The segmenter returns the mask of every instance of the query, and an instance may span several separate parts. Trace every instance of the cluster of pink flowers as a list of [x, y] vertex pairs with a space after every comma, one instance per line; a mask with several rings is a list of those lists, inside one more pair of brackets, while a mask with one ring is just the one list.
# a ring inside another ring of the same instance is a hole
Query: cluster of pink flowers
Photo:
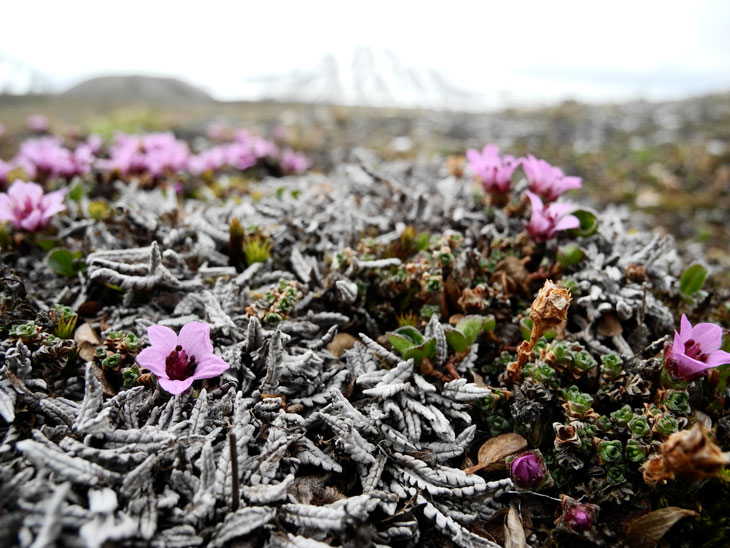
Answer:
[[94, 150], [91, 144], [82, 143], [73, 151], [63, 146], [62, 141], [55, 137], [48, 136], [30, 139], [23, 142], [11, 165], [22, 168], [29, 178], [38, 180], [53, 179], [59, 177], [70, 179], [77, 175], [83, 175], [89, 172], [94, 159]]
[[225, 169], [231, 169], [244, 170], [255, 166], [261, 161], [278, 161], [283, 171], [289, 173], [301, 173], [310, 167], [310, 162], [303, 154], [295, 152], [287, 148], [281, 150], [273, 141], [253, 135], [244, 130], [239, 130], [234, 133], [233, 141], [214, 146], [190, 158], [189, 167], [192, 173], [214, 172]]
[[529, 190], [538, 195], [548, 202], [554, 201], [563, 193], [568, 190], [581, 188], [581, 177], [565, 176], [561, 169], [551, 165], [544, 160], [538, 159], [531, 155], [524, 158], [518, 158], [508, 155], [500, 155], [499, 148], [495, 145], [491, 144], [484, 147], [482, 151], [471, 149], [467, 150], [466, 155], [469, 167], [473, 174], [479, 178], [487, 192], [498, 194], [508, 192], [511, 186], [511, 179], [514, 172], [518, 167], [522, 166], [528, 185]]
[[66, 192], [66, 188], [45, 194], [42, 187], [36, 183], [17, 180], [10, 187], [7, 192], [0, 193], [0, 221], [9, 221], [15, 228], [31, 232], [38, 230], [47, 226], [52, 216], [65, 209], [63, 202]]
[[179, 140], [170, 132], [164, 133], [151, 133], [140, 136], [124, 134], [117, 135], [115, 141], [110, 150], [110, 158], [98, 160], [97, 164], [99, 168], [125, 175], [133, 174], [148, 173], [157, 178], [166, 173], [175, 173], [185, 170], [188, 166], [190, 154], [187, 144]]
[[118, 134], [109, 149], [108, 158], [101, 153], [102, 142], [98, 136], [91, 136], [73, 148], [67, 148], [61, 139], [53, 136], [45, 136], [28, 139], [22, 143], [16, 156], [10, 162], [0, 161], [0, 182], [7, 181], [11, 170], [21, 168], [28, 178], [40, 181], [62, 178], [69, 180], [75, 176], [88, 174], [94, 168], [123, 176], [142, 174], [148, 174], [154, 177], [189, 171], [195, 174], [220, 171], [224, 169], [245, 170], [262, 163], [278, 164], [284, 173], [301, 173], [311, 167], [307, 157], [288, 148], [280, 148], [274, 141], [262, 138], [243, 130], [224, 134], [231, 140], [211, 147], [197, 154], [191, 154], [187, 144], [177, 138], [170, 132], [139, 135]]
[[580, 227], [579, 219], [570, 213], [576, 209], [571, 204], [554, 202], [559, 196], [568, 190], [580, 188], [582, 180], [578, 177], [564, 175], [561, 169], [531, 155], [520, 159], [509, 155], [500, 155], [499, 148], [495, 145], [491, 144], [484, 147], [482, 151], [471, 149], [467, 150], [466, 155], [470, 170], [481, 182], [485, 191], [502, 198], [511, 190], [512, 175], [521, 165], [529, 186], [526, 194], [531, 202], [532, 210], [531, 216], [526, 229], [534, 240], [542, 242], [554, 237], [558, 231]]

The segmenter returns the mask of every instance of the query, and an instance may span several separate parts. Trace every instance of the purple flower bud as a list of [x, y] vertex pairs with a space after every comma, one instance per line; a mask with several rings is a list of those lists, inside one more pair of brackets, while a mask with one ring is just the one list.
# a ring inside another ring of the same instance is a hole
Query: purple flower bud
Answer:
[[594, 524], [597, 512], [597, 506], [590, 504], [573, 503], [565, 506], [563, 517], [563, 522], [570, 532], [582, 532], [590, 530]]
[[508, 462], [509, 470], [511, 476], [514, 483], [518, 488], [527, 489], [534, 488], [540, 485], [545, 479], [547, 474], [547, 470], [541, 455], [535, 451], [527, 451]]

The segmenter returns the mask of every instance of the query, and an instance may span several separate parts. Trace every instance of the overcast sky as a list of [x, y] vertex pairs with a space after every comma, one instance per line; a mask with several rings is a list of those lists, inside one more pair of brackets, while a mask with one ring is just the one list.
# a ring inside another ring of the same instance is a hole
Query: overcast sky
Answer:
[[248, 79], [309, 68], [328, 52], [346, 52], [361, 45], [390, 49], [407, 64], [439, 70], [454, 84], [511, 102], [576, 98], [586, 100], [620, 100], [633, 97], [662, 98], [730, 89], [730, 2], [723, 0], [682, 1], [670, 0], [556, 1], [423, 1], [371, 0], [366, 2], [306, 0], [242, 2], [211, 0], [192, 2], [157, 0], [111, 2], [88, 0], [51, 1], [4, 0], [1, 10], [0, 54], [47, 75], [54, 85], [62, 89], [95, 74], [142, 73], [176, 76], [201, 86], [220, 99], [240, 96]]

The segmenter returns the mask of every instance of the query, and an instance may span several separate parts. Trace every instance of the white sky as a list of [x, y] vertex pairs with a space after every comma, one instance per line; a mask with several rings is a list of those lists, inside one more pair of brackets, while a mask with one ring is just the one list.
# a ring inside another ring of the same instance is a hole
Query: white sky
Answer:
[[49, 76], [60, 89], [96, 74], [143, 73], [176, 76], [201, 86], [221, 99], [240, 96], [247, 79], [309, 68], [328, 52], [345, 52], [359, 45], [390, 49], [407, 64], [437, 69], [456, 85], [508, 101], [546, 101], [571, 97], [586, 100], [618, 100], [635, 97], [662, 98], [730, 89], [730, 1], [723, 0], [543, 1], [380, 1], [259, 0], [255, 2], [211, 0], [192, 2], [160, 0], [74, 1], [4, 0], [0, 9], [0, 55], [25, 64]]

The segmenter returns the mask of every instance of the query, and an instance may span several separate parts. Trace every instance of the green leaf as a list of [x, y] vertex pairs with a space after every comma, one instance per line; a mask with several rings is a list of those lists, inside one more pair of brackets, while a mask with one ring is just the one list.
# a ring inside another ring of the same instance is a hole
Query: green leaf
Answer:
[[558, 249], [556, 257], [557, 261], [564, 269], [577, 264], [586, 257], [585, 252], [578, 246], [574, 244], [569, 244], [562, 246]]
[[49, 239], [45, 239], [43, 240], [39, 240], [35, 243], [44, 251], [49, 251], [59, 246], [60, 244], [59, 240]]
[[[493, 316], [487, 317], [476, 315], [470, 315], [472, 316], [467, 316], [458, 322], [455, 328], [463, 334], [469, 345], [473, 344], [480, 333], [486, 329], [488, 324], [496, 324]], [[495, 329], [493, 325], [492, 330]]]
[[579, 227], [570, 231], [571, 234], [586, 237], [592, 235], [598, 230], [598, 222], [597, 217], [593, 212], [583, 209], [579, 209], [571, 212], [572, 215], [578, 218], [580, 225]]
[[46, 262], [50, 268], [60, 275], [68, 277], [72, 277], [76, 275], [77, 269], [74, 264], [74, 255], [68, 249], [55, 249], [49, 254]]
[[72, 186], [67, 196], [73, 201], [78, 203], [84, 197], [85, 191], [83, 185], [81, 181], [77, 180]]
[[462, 352], [470, 347], [468, 340], [462, 332], [449, 326], [445, 326], [445, 333], [446, 339], [449, 345], [457, 352]]
[[680, 285], [679, 289], [681, 294], [691, 297], [701, 290], [704, 284], [708, 272], [706, 268], [699, 264], [693, 264], [686, 269], [682, 274], [680, 278]]
[[425, 339], [418, 329], [412, 326], [406, 325], [396, 329], [394, 333], [398, 335], [402, 336], [410, 340], [414, 345], [418, 345], [423, 343]]
[[431, 338], [424, 342], [423, 344], [409, 348], [403, 355], [404, 361], [413, 358], [416, 363], [420, 363], [424, 357], [433, 358], [435, 354], [436, 344], [436, 338]]

